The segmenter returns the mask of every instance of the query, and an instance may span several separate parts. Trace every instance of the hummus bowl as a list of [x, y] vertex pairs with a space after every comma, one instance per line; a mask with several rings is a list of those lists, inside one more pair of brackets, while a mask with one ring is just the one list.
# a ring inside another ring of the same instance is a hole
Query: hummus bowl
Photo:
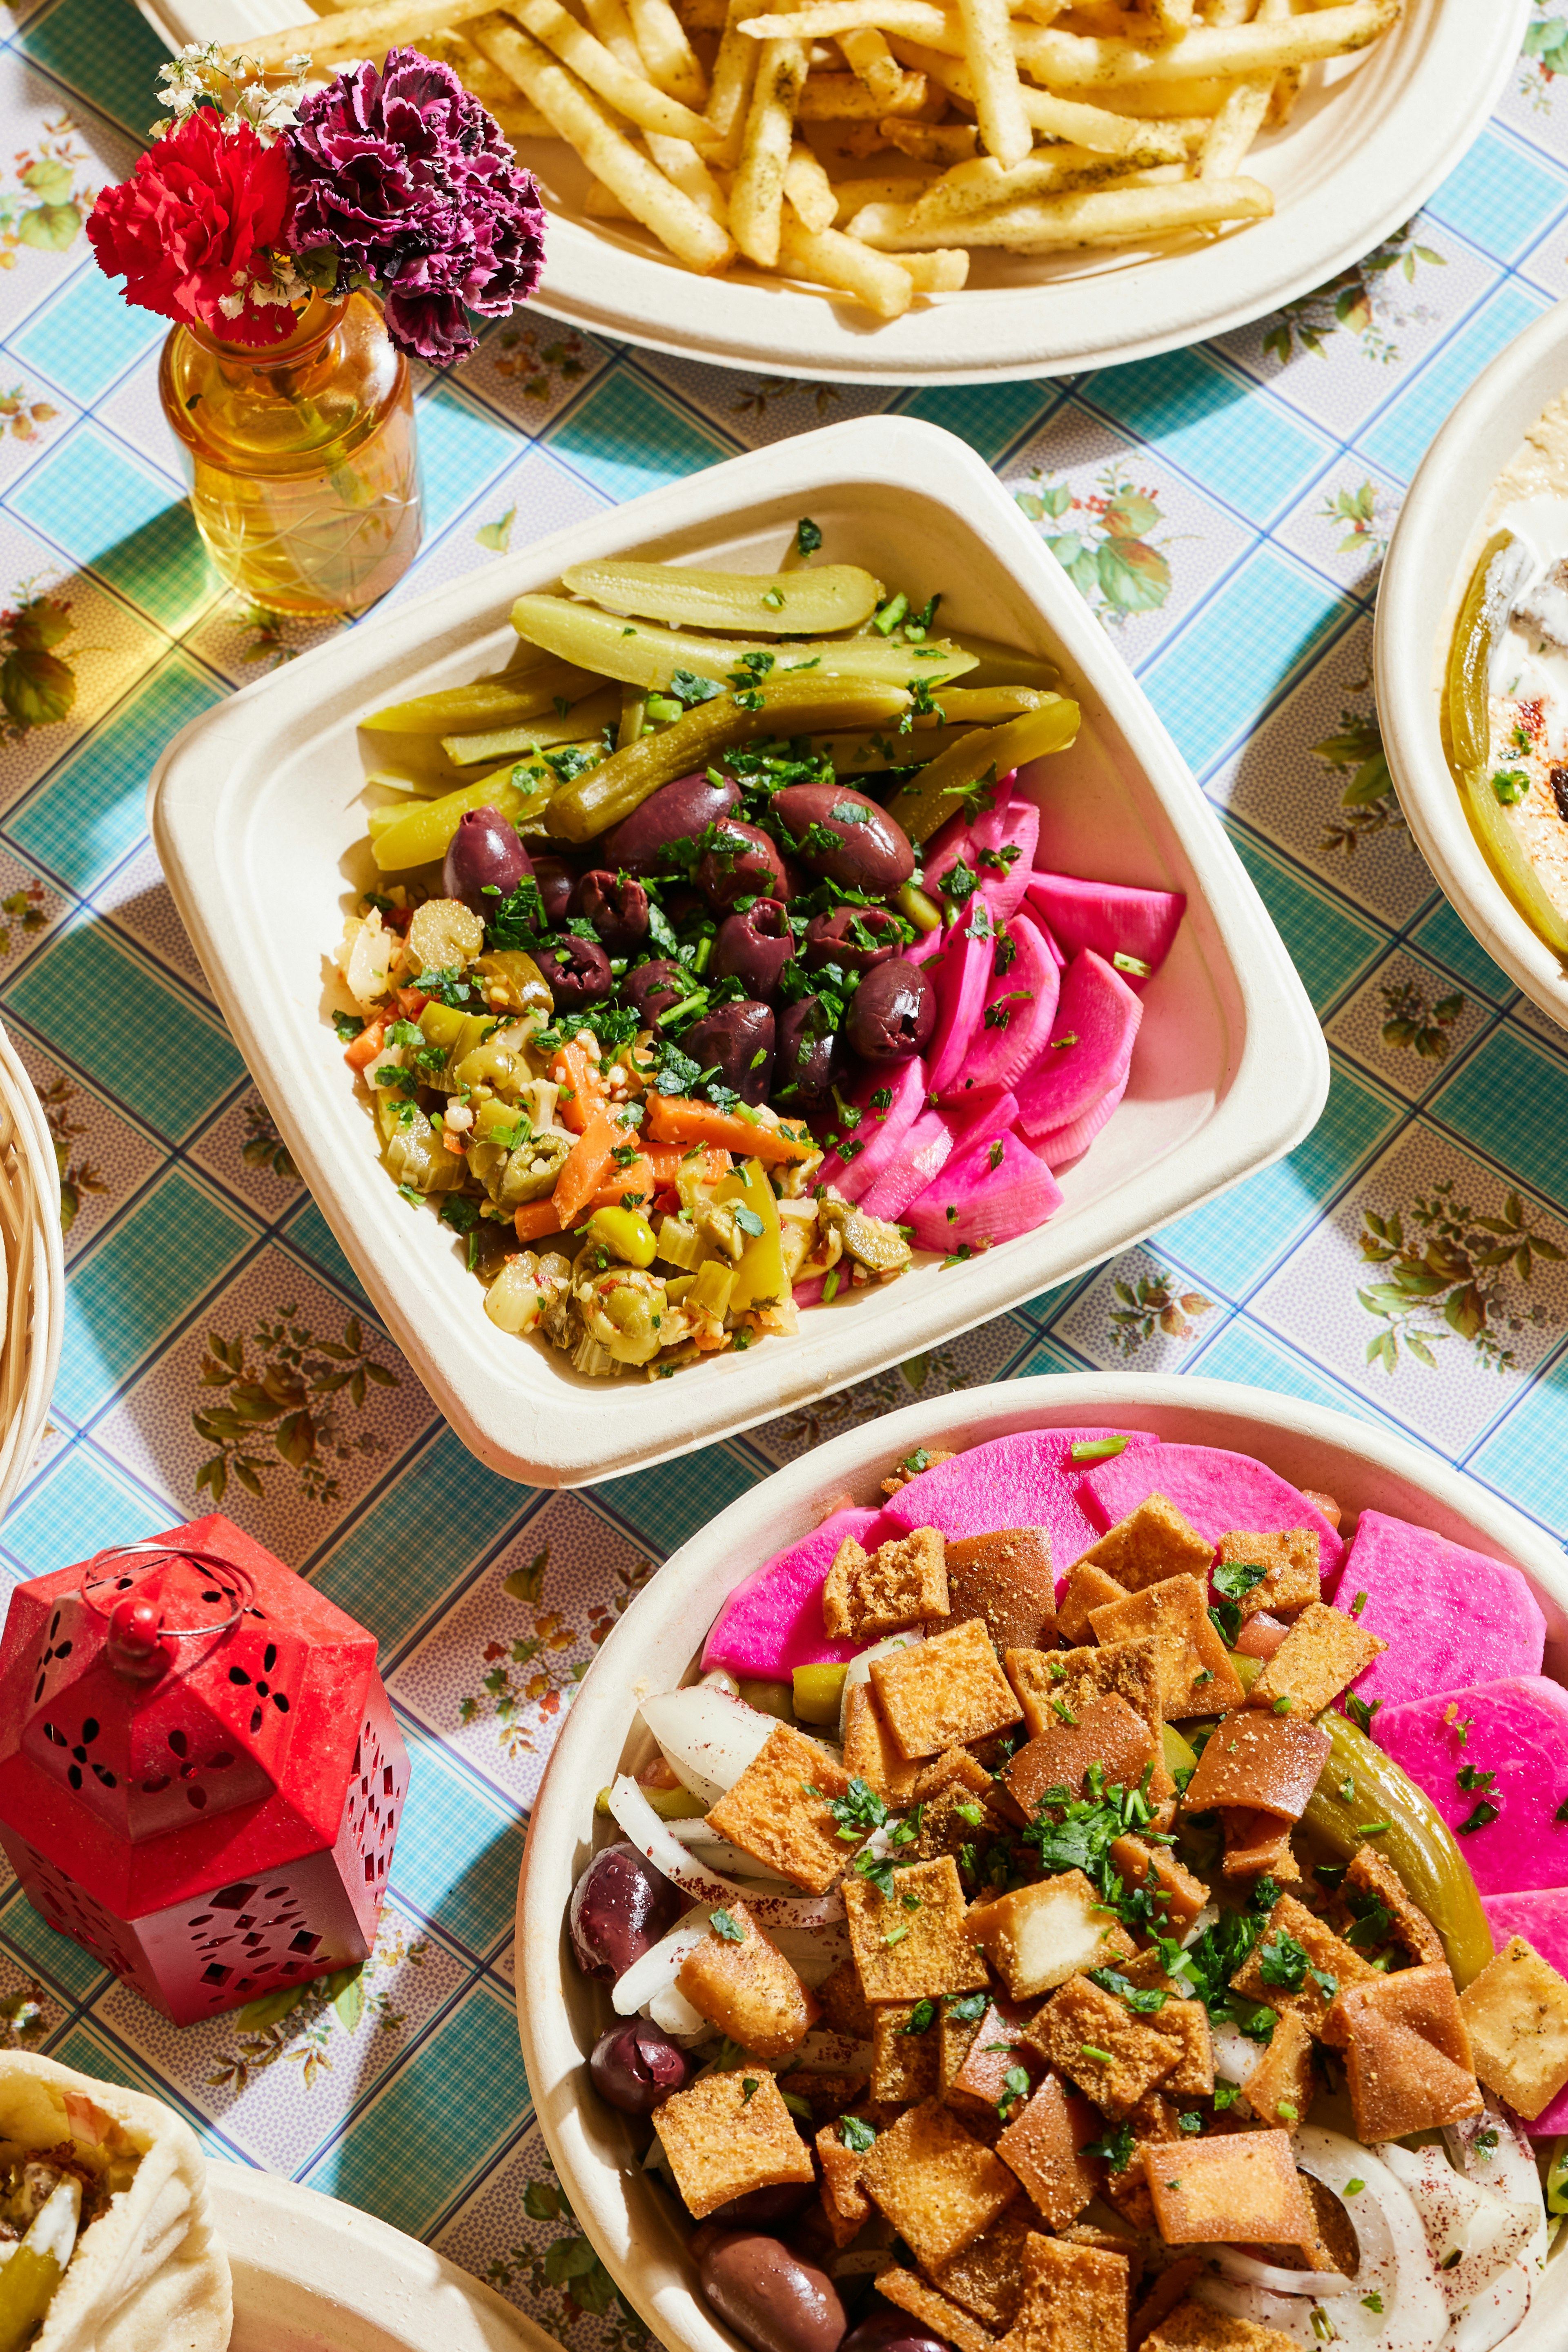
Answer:
[[[1140, 687], [1059, 566], [986, 466], [957, 437], [914, 419], [877, 417], [807, 434], [580, 524], [303, 656], [192, 724], [168, 748], [150, 784], [152, 830], [174, 899], [226, 1018], [316, 1202], [398, 1346], [465, 1444], [504, 1476], [566, 1486], [644, 1467], [801, 1405], [939, 1344], [1109, 1257], [1290, 1150], [1314, 1124], [1328, 1088], [1327, 1050], [1304, 990], [1247, 875]], [[955, 1266], [930, 1255], [894, 1284], [803, 1315], [798, 1334], [692, 1366], [672, 1380], [595, 1386], [556, 1350], [511, 1338], [491, 1324], [452, 1234], [412, 1213], [384, 1173], [371, 1115], [347, 1084], [324, 959], [370, 878], [358, 718], [380, 705], [471, 679], [516, 645], [507, 616], [519, 593], [555, 585], [567, 566], [613, 554], [773, 571], [801, 517], [814, 518], [828, 546], [923, 598], [941, 591], [950, 625], [1048, 656], [1083, 712], [1075, 747], [1020, 772], [1018, 789], [1041, 803], [1058, 871], [1184, 893], [1187, 908], [1174, 947], [1147, 991], [1125, 1100], [1106, 1131], [1063, 1175], [1064, 1203], [1048, 1224]]]
[[[585, 2058], [612, 2016], [608, 1988], [584, 1976], [572, 1959], [565, 1921], [571, 1890], [594, 1851], [620, 1836], [615, 1822], [595, 1815], [595, 1794], [620, 1771], [635, 1771], [652, 1751], [637, 1715], [644, 1699], [693, 1679], [706, 1632], [727, 1595], [766, 1559], [797, 1543], [844, 1501], [874, 1504], [884, 1472], [916, 1448], [961, 1450], [1022, 1432], [1101, 1425], [1253, 1455], [1294, 1485], [1336, 1496], [1347, 1534], [1363, 1510], [1388, 1512], [1522, 1571], [1546, 1619], [1544, 1675], [1568, 1684], [1568, 1569], [1557, 1546], [1517, 1513], [1419, 1449], [1352, 1417], [1264, 1391], [1203, 1380], [1092, 1374], [1028, 1380], [911, 1406], [851, 1431], [778, 1472], [732, 1505], [679, 1551], [627, 1611], [585, 1677], [554, 1749], [531, 1819], [520, 1886], [517, 1925], [519, 2020], [531, 2087], [550, 2152], [574, 2210], [618, 2284], [669, 2352], [734, 2352], [737, 2341], [700, 2296], [683, 2216], [643, 2169], [626, 2121], [588, 2090]], [[1511, 2352], [1560, 2352], [1563, 2323], [1549, 2290], [1538, 2294], [1524, 2322], [1508, 2339]]]
[[[1517, 338], [1477, 380], [1431, 446], [1415, 478], [1394, 532], [1379, 590], [1374, 640], [1375, 698], [1389, 767], [1411, 832], [1445, 894], [1475, 939], [1527, 996], [1561, 1027], [1568, 1028], [1568, 969], [1505, 889], [1476, 835], [1445, 751], [1442, 715], [1445, 680], [1456, 621], [1488, 532], [1495, 487], [1542, 413], [1568, 389], [1568, 305], [1559, 304]], [[1554, 422], [1563, 479], [1568, 483], [1568, 415]]]

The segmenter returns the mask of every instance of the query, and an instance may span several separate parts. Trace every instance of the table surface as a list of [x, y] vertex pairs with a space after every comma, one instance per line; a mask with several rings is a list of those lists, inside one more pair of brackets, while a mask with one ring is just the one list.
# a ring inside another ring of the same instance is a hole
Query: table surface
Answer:
[[1042, 1370], [1196, 1370], [1324, 1401], [1414, 1436], [1558, 1534], [1568, 1521], [1568, 1042], [1510, 988], [1438, 895], [1388, 790], [1370, 689], [1371, 609], [1402, 489], [1450, 406], [1486, 362], [1568, 287], [1568, 22], [1542, 0], [1498, 116], [1416, 222], [1333, 287], [1219, 344], [1070, 381], [915, 394], [763, 380], [589, 342], [539, 316], [491, 330], [473, 361], [419, 387], [429, 538], [399, 597], [422, 592], [586, 514], [750, 448], [856, 414], [902, 408], [950, 427], [993, 464], [1139, 672], [1279, 923], [1326, 1029], [1334, 1080], [1321, 1124], [1291, 1158], [1084, 1279], [842, 1396], [654, 1472], [560, 1496], [504, 1485], [468, 1457], [386, 1339], [290, 1164], [204, 986], [144, 832], [143, 786], [158, 751], [180, 725], [313, 640], [227, 601], [203, 561], [156, 397], [161, 321], [123, 305], [92, 265], [79, 222], [99, 187], [131, 168], [163, 53], [127, 0], [22, 1], [0, 45], [0, 597], [44, 593], [68, 608], [54, 656], [75, 678], [68, 716], [27, 723], [40, 679], [8, 635], [0, 646], [0, 1003], [57, 1136], [69, 1226], [66, 1342], [49, 1437], [0, 1535], [5, 1572], [30, 1576], [221, 1504], [373, 1630], [415, 1766], [376, 1954], [346, 1993], [177, 2032], [0, 1889], [0, 2027], [87, 2070], [162, 2091], [219, 2153], [330, 2189], [440, 2246], [574, 2346], [642, 2342], [561, 2200], [531, 2110], [511, 2008], [511, 1919], [523, 1829], [552, 1736], [596, 1645], [656, 1566], [712, 1512], [818, 1438], [917, 1397]]

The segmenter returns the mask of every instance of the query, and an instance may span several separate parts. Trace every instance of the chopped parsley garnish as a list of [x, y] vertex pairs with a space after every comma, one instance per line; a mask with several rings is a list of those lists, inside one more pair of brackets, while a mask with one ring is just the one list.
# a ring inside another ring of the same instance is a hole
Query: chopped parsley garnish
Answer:
[[1261, 1947], [1258, 1956], [1258, 1973], [1264, 1984], [1293, 1992], [1300, 1991], [1310, 1976], [1330, 2000], [1337, 1997], [1339, 1987], [1337, 1978], [1314, 1967], [1306, 1946], [1281, 1929]]
[[801, 518], [797, 523], [795, 534], [795, 547], [803, 558], [808, 558], [819, 551], [823, 543], [823, 532], [810, 518]]
[[742, 2105], [746, 2105], [760, 2087], [759, 2078], [743, 2077], [742, 2083]]
[[1086, 2144], [1083, 2153], [1102, 2158], [1113, 2172], [1124, 2172], [1131, 2162], [1134, 2147], [1134, 2136], [1131, 2123], [1124, 2122], [1107, 2131], [1101, 2138]]
[[1346, 1697], [1345, 1707], [1346, 1715], [1352, 1724], [1366, 1736], [1371, 1737], [1373, 1720], [1383, 1702], [1379, 1699], [1373, 1699], [1370, 1703], [1352, 1694]]
[[1199, 2111], [1184, 2111], [1178, 2115], [1178, 2130], [1184, 2134], [1195, 2136], [1202, 2133], [1204, 2123], [1203, 2116]]
[[339, 1039], [346, 1044], [352, 1041], [362, 1034], [366, 1024], [363, 1017], [334, 1010], [331, 1016], [336, 1034]]
[[983, 2016], [988, 2004], [988, 1996], [984, 1992], [948, 2000], [946, 2014], [951, 2021], [962, 2023], [978, 2022]]
[[931, 1998], [919, 2000], [914, 2005], [909, 2020], [900, 2031], [905, 2034], [920, 2034], [927, 2031], [934, 2021], [937, 2014], [935, 2002]]
[[855, 2152], [862, 2153], [869, 2149], [876, 2140], [877, 2133], [871, 2126], [858, 2116], [847, 2114], [839, 2121], [839, 2134], [842, 2144]]
[[1464, 1835], [1471, 1834], [1495, 1822], [1500, 1817], [1500, 1807], [1483, 1799], [1479, 1801], [1467, 1819], [1455, 1825], [1457, 1834]]
[[684, 667], [673, 670], [668, 685], [669, 693], [686, 710], [715, 698], [724, 690], [717, 681], [700, 677]]
[[1007, 2120], [1013, 2106], [1019, 2099], [1026, 2097], [1032, 2088], [1027, 2070], [1020, 2065], [1008, 2068], [1004, 2077], [1004, 2095], [997, 2101], [997, 2112], [1004, 2123]]
[[1489, 1790], [1495, 1782], [1497, 1776], [1496, 1770], [1482, 1770], [1473, 1766], [1467, 1765], [1459, 1769], [1456, 1776], [1458, 1786], [1464, 1791]]
[[746, 1941], [746, 1931], [728, 1909], [719, 1908], [710, 1915], [710, 1923], [715, 1932], [725, 1941], [738, 1944]]
[[1491, 779], [1493, 793], [1498, 801], [1504, 805], [1513, 805], [1527, 797], [1530, 788], [1530, 779], [1526, 771], [1515, 770], [1499, 770]]
[[760, 1237], [764, 1230], [763, 1220], [756, 1212], [742, 1204], [734, 1204], [731, 1210], [735, 1223], [742, 1232], [753, 1238]]
[[1088, 1971], [1089, 1980], [1103, 1990], [1121, 1999], [1131, 2010], [1142, 2014], [1158, 2014], [1171, 1996], [1165, 1990], [1137, 1987], [1114, 1969], [1107, 1967]]

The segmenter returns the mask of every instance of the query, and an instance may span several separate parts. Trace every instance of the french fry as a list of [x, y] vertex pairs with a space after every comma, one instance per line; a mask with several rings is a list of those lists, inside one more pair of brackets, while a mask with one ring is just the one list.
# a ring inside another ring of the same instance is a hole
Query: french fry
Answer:
[[742, 145], [740, 164], [731, 189], [731, 234], [743, 254], [760, 265], [771, 268], [777, 261], [785, 175], [793, 143], [796, 109], [807, 69], [804, 40], [780, 37], [763, 43]]
[[944, 225], [954, 241], [964, 236], [966, 217], [1025, 199], [1103, 185], [1108, 181], [1123, 181], [1126, 166], [1117, 159], [1069, 148], [1042, 150], [1019, 165], [1006, 171], [991, 156], [958, 164], [931, 184], [911, 210], [909, 226], [924, 229]]
[[651, 159], [671, 184], [710, 215], [721, 229], [728, 230], [728, 201], [702, 154], [689, 142], [649, 131], [644, 136]]
[[514, 97], [510, 101], [499, 100], [490, 103], [489, 108], [506, 138], [515, 146], [520, 140], [553, 139], [558, 136], [550, 123], [536, 108]]
[[1194, 0], [1147, 0], [1151, 13], [1161, 33], [1166, 36], [1177, 36], [1190, 28], [1194, 21]]
[[641, 55], [622, 0], [584, 0], [584, 11], [591, 27], [600, 41], [621, 64], [633, 73], [645, 74]]
[[916, 291], [924, 293], [958, 291], [966, 284], [971, 257], [965, 248], [935, 248], [922, 254], [904, 254], [897, 257], [897, 265], [907, 272]]
[[833, 227], [837, 215], [837, 201], [824, 166], [809, 148], [797, 142], [792, 150], [784, 178], [784, 195], [805, 229], [816, 234]]
[[904, 87], [906, 77], [881, 33], [872, 26], [862, 26], [841, 35], [838, 45], [847, 63], [885, 110], [892, 107], [897, 97]]
[[497, 105], [516, 104], [516, 88], [461, 33], [451, 31], [427, 37], [421, 44], [423, 53], [434, 60], [449, 65], [473, 96], [493, 112]]
[[722, 32], [727, 19], [727, 0], [680, 0], [679, 16], [686, 32]]
[[584, 197], [584, 210], [590, 218], [623, 221], [633, 221], [636, 216], [614, 192], [598, 180], [592, 180]]
[[804, 85], [796, 110], [797, 119], [806, 121], [844, 121], [879, 120], [894, 111], [910, 116], [927, 104], [928, 87], [924, 77], [917, 74], [904, 75], [891, 106], [879, 100], [854, 74], [813, 73]]
[[627, 14], [649, 79], [670, 96], [699, 111], [705, 106], [709, 93], [705, 75], [669, 0], [626, 0]]
[[958, 0], [958, 12], [965, 35], [968, 69], [973, 81], [975, 108], [983, 144], [1005, 169], [1022, 163], [1033, 146], [1033, 132], [1023, 108], [1006, 0]]
[[837, 209], [834, 226], [842, 227], [861, 207], [870, 204], [914, 205], [931, 184], [930, 174], [918, 177], [902, 173], [895, 175], [869, 176], [834, 184]]
[[897, 318], [909, 309], [914, 291], [910, 274], [850, 236], [833, 229], [813, 232], [801, 224], [791, 205], [782, 220], [778, 248], [778, 268], [790, 275], [811, 279], [850, 294], [884, 320]]
[[511, 78], [563, 138], [567, 139], [594, 174], [689, 268], [703, 274], [726, 267], [734, 257], [734, 246], [724, 230], [645, 158], [610, 120], [600, 100], [545, 48], [519, 26], [499, 17], [480, 22], [472, 37], [484, 54]]
[[808, 0], [806, 5], [789, 14], [758, 14], [744, 21], [744, 31], [754, 40], [770, 40], [783, 37], [783, 29], [787, 24], [797, 39], [838, 38], [841, 34], [867, 26], [934, 41], [940, 34], [963, 43], [955, 20], [931, 0]]
[[706, 112], [717, 143], [710, 152], [722, 167], [731, 169], [739, 163], [741, 145], [760, 57], [759, 46], [746, 37], [743, 27], [745, 15], [755, 0], [728, 0], [726, 17], [713, 67], [711, 86]]
[[[1192, 182], [1080, 192], [1019, 202], [966, 220], [963, 232], [966, 246], [998, 247], [1019, 252], [1042, 252], [1073, 247], [1123, 244], [1231, 221], [1267, 217], [1273, 210], [1272, 194], [1259, 183], [1244, 178], [1230, 182]], [[848, 234], [884, 252], [929, 249], [952, 237], [952, 223], [924, 229], [912, 225], [908, 214], [889, 206], [868, 206], [851, 219]]]
[[1249, 21], [1255, 11], [1255, 0], [1207, 0], [1204, 20], [1212, 26], [1226, 26]]
[[[1080, 36], [1014, 23], [1013, 40], [1019, 63], [1037, 79], [1055, 88], [1102, 88], [1275, 72], [1353, 53], [1371, 45], [1398, 19], [1402, 0], [1343, 0], [1305, 16], [1226, 26], [1195, 26], [1177, 39], [1152, 48], [1125, 37]], [[912, 5], [912, 0], [873, 0], [873, 5]], [[844, 5], [846, 0], [828, 0], [828, 5]], [[946, 40], [933, 38], [932, 45], [942, 48]], [[805, 13], [821, 15], [821, 5]]]
[[427, 36], [489, 12], [495, 0], [368, 0], [368, 4], [324, 18], [316, 16], [281, 31], [252, 36], [230, 54], [237, 66], [257, 68], [267, 73], [280, 68], [290, 57], [307, 53], [316, 64], [333, 65], [403, 44], [417, 44]]
[[881, 126], [884, 138], [897, 150], [910, 156], [944, 164], [958, 164], [975, 156], [979, 131], [973, 124], [934, 124], [901, 121], [889, 117]]
[[664, 93], [640, 72], [633, 72], [554, 0], [509, 0], [509, 13], [576, 74], [579, 79], [605, 103], [645, 131], [653, 131], [678, 141], [706, 143], [711, 133], [706, 119]]
[[[1138, 154], [1139, 161], [1180, 161], [1186, 151], [1180, 133], [1171, 125], [1154, 126], [1102, 107], [1060, 98], [1053, 93], [1020, 85], [1021, 103], [1033, 130], [1058, 140], [1114, 155]], [[921, 71], [966, 104], [974, 102], [974, 83], [967, 67], [957, 58], [900, 37], [894, 52], [910, 68]], [[1151, 152], [1151, 141], [1159, 141], [1163, 151], [1156, 155]]]

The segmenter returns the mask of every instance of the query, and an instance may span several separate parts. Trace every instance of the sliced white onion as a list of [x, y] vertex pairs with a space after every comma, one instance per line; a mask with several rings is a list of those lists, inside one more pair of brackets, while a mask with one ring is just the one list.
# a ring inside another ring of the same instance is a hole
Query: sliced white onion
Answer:
[[922, 1629], [912, 1627], [889, 1637], [858, 1654], [849, 1663], [842, 1689], [838, 1729], [840, 1742], [846, 1736], [849, 1693], [856, 1687], [868, 1681], [870, 1665], [876, 1660], [910, 1647], [924, 1640]]
[[[1373, 2352], [1434, 2352], [1447, 2332], [1448, 2313], [1421, 2217], [1405, 2186], [1376, 2155], [1347, 2136], [1308, 2125], [1296, 2134], [1296, 2164], [1342, 2200], [1352, 2220], [1360, 2250], [1355, 2294], [1336, 2302], [1333, 2323], [1342, 2339]], [[1370, 2311], [1363, 2299], [1370, 2292], [1381, 2299], [1382, 2312]], [[1347, 2196], [1352, 2179], [1362, 2184]]]
[[842, 1898], [836, 1893], [802, 1896], [777, 1895], [747, 1888], [698, 1864], [656, 1812], [630, 1775], [620, 1775], [607, 1796], [610, 1811], [629, 1839], [654, 1866], [699, 1903], [713, 1906], [739, 1900], [744, 1903], [760, 1926], [770, 1933], [780, 1927], [813, 1928], [843, 1918]]
[[707, 1806], [711, 1806], [736, 1782], [779, 1725], [778, 1718], [745, 1705], [715, 1685], [699, 1684], [644, 1699], [640, 1712], [670, 1769]]
[[1219, 2269], [1229, 2276], [1277, 2293], [1314, 2297], [1333, 2297], [1355, 2292], [1356, 2282], [1341, 2273], [1289, 2270], [1262, 2262], [1232, 2245], [1216, 2245], [1213, 2256]]
[[1532, 2293], [1532, 2268], [1525, 2261], [1516, 2261], [1492, 2279], [1455, 2323], [1448, 2340], [1453, 2352], [1489, 2352], [1521, 2324], [1530, 2309]]
[[1312, 2352], [1323, 2352], [1323, 2344], [1311, 2326], [1311, 2315], [1316, 2306], [1309, 2298], [1278, 2294], [1258, 2285], [1207, 2273], [1195, 2281], [1192, 2291], [1194, 2299], [1219, 2312], [1291, 2336]]
[[631, 1964], [616, 1979], [612, 1991], [612, 2005], [619, 2015], [630, 2016], [646, 2008], [657, 1994], [672, 1986], [689, 1952], [706, 1938], [709, 1932], [710, 1910], [703, 1908], [689, 1912], [658, 1942]]
[[1540, 2176], [1531, 2141], [1509, 2112], [1487, 2104], [1480, 2114], [1444, 2129], [1444, 2137], [1453, 2160], [1467, 2177], [1525, 2210], [1531, 2217], [1532, 2235], [1521, 2258], [1540, 2268], [1545, 2263], [1548, 2246], [1548, 2221]]
[[715, 1833], [702, 1815], [668, 1821], [669, 1831], [703, 1867], [744, 1880], [754, 1879], [760, 1891], [766, 1892], [784, 1888], [790, 1883]]
[[1217, 2078], [1242, 2086], [1263, 2055], [1261, 2046], [1233, 2023], [1216, 2022], [1210, 2021], [1215, 2070]]
[[655, 1994], [647, 2004], [647, 2015], [652, 2022], [678, 2041], [695, 2041], [712, 2034], [714, 2028], [672, 1983]]
[[699, 1686], [716, 1689], [739, 1702], [740, 1696], [740, 1685], [738, 1679], [728, 1670], [717, 1668], [700, 1675]]
[[1420, 2214], [1451, 2318], [1458, 2319], [1485, 2286], [1525, 2252], [1534, 2231], [1534, 2218], [1525, 2206], [1510, 2203], [1492, 2189], [1456, 2169], [1443, 2147], [1430, 2145], [1413, 2150], [1394, 2143], [1378, 2146], [1377, 2153], [1409, 2191]]

